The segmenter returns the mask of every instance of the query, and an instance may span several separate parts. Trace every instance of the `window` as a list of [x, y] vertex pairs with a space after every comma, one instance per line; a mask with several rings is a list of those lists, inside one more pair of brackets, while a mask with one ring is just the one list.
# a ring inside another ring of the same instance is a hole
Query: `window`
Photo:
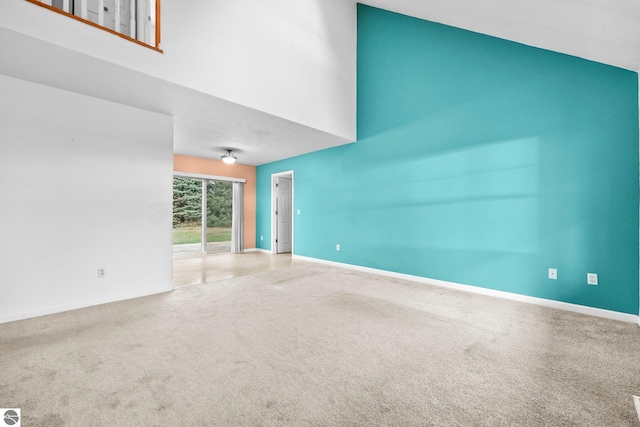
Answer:
[[32, 3], [36, 4], [115, 34], [124, 38], [159, 51], [160, 37], [160, 0], [26, 0]]
[[204, 253], [231, 252], [232, 246], [233, 196], [232, 182], [190, 178], [174, 176], [173, 189], [173, 249], [174, 255], [186, 255]]

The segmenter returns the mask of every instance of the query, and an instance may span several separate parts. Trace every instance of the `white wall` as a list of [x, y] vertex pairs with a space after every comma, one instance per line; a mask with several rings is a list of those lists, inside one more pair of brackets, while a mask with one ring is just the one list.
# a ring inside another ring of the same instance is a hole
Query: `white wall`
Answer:
[[[0, 322], [13, 320], [116, 300], [172, 290], [171, 219], [172, 169], [172, 140], [173, 126], [171, 117], [133, 108], [0, 75], [0, 196], [2, 200], [0, 215]], [[97, 267], [106, 267], [107, 278], [97, 279]]]
[[208, 0], [162, 0], [162, 54], [158, 53], [24, 1], [0, 1], [0, 26], [38, 38], [215, 96], [349, 139], [355, 139], [356, 71], [356, 8], [354, 2], [342, 0]]

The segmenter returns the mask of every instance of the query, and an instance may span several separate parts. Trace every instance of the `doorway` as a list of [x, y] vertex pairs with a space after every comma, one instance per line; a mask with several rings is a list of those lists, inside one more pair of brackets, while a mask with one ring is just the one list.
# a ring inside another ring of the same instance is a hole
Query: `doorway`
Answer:
[[272, 253], [277, 254], [294, 252], [294, 175], [293, 171], [287, 171], [272, 175], [272, 230], [271, 234], [272, 238]]
[[[70, 13], [83, 18], [100, 26], [128, 36], [132, 38], [136, 38], [136, 0], [74, 0], [69, 2]], [[141, 1], [141, 5], [145, 3]]]
[[173, 187], [173, 255], [192, 255], [197, 254], [231, 252], [232, 219], [233, 207], [232, 182], [175, 176]]

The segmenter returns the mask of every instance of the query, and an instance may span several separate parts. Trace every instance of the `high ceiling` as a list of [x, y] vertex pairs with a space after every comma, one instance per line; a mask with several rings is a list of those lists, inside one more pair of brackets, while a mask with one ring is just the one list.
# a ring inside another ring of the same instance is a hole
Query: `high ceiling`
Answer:
[[[174, 116], [175, 120], [175, 153], [216, 159], [221, 153], [212, 153], [212, 147], [224, 146], [236, 150], [241, 163], [257, 165], [321, 149], [351, 142], [340, 137], [171, 83], [9, 30], [0, 28], [0, 73], [11, 76]], [[640, 70], [640, 1], [636, 0], [367, 0], [362, 3], [404, 14], [572, 55], [636, 71]], [[100, 86], [90, 76], [103, 75]]]
[[640, 70], [640, 1], [636, 0], [365, 0], [361, 3], [432, 21], [542, 48], [572, 55], [635, 71]]
[[198, 157], [219, 159], [224, 152], [220, 147], [234, 150], [241, 164], [258, 165], [326, 148], [344, 144], [352, 141], [278, 117], [157, 78], [13, 31], [0, 28], [0, 74], [54, 87], [156, 112], [174, 116], [174, 152]]

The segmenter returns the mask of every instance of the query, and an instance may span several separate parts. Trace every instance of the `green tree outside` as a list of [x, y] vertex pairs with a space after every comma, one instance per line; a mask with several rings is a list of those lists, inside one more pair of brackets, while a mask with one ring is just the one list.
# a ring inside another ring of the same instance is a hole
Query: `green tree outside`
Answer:
[[[201, 239], [201, 217], [202, 181], [197, 179], [174, 177], [173, 188], [173, 244], [180, 244], [199, 243]], [[214, 242], [231, 241], [232, 210], [232, 183], [226, 182], [208, 181], [206, 193], [207, 201], [207, 242]]]
[[207, 227], [231, 227], [232, 223], [232, 183], [228, 182], [215, 182], [211, 181], [207, 183]]
[[201, 181], [194, 179], [174, 177], [173, 186], [173, 223], [174, 227], [178, 225], [186, 225], [199, 224], [201, 220]]

